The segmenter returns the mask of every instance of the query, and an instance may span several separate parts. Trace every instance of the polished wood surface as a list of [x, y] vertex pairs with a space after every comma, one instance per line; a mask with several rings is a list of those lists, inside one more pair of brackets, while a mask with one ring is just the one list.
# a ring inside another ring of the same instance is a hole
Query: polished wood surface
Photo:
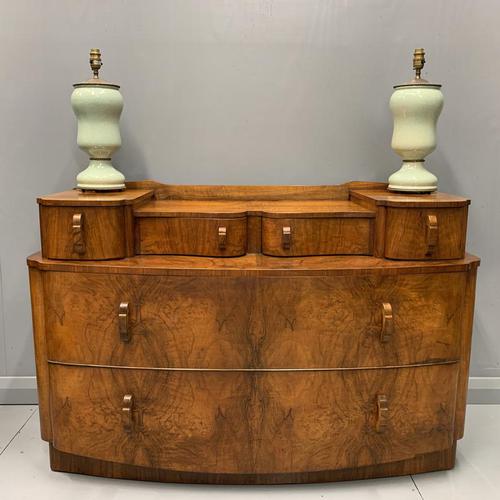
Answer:
[[386, 184], [353, 182], [337, 186], [183, 186], [141, 181], [127, 183], [127, 191], [112, 193], [82, 193], [74, 190], [40, 198], [42, 252], [28, 258], [42, 436], [49, 443], [52, 469], [113, 477], [163, 481], [260, 484], [346, 480], [447, 469], [454, 465], [456, 442], [463, 434], [478, 258], [464, 252], [468, 199], [444, 194], [412, 195], [387, 192]]
[[140, 206], [134, 210], [135, 217], [242, 217], [251, 215], [277, 218], [298, 216], [311, 218], [332, 217], [366, 218], [375, 216], [374, 212], [365, 208], [361, 205], [348, 200], [210, 200], [206, 201], [194, 200], [155, 200]]
[[[210, 373], [193, 371], [173, 372], [130, 371], [117, 369], [72, 367], [51, 364], [50, 368], [54, 447], [62, 452], [133, 465], [205, 473], [288, 473], [350, 468], [407, 459], [419, 454], [448, 449], [453, 443], [455, 401], [458, 366], [454, 364], [383, 370], [311, 372]], [[379, 426], [378, 397], [385, 394], [390, 411], [383, 429]], [[123, 415], [122, 404], [124, 395], [133, 395], [133, 416]]]
[[350, 190], [351, 199], [356, 200], [372, 200], [378, 206], [413, 208], [433, 208], [462, 207], [470, 205], [470, 200], [463, 197], [440, 192], [436, 192], [427, 194], [417, 194], [392, 192], [385, 189], [364, 189], [360, 190], [355, 188]]
[[66, 191], [40, 197], [36, 200], [40, 205], [47, 206], [119, 206], [132, 205], [151, 198], [154, 196], [154, 190], [150, 189], [141, 189], [127, 190], [116, 192], [97, 192], [83, 191], [76, 189]]
[[35, 357], [38, 397], [41, 437], [49, 442], [52, 438], [50, 415], [49, 390], [49, 381], [47, 343], [45, 320], [45, 296], [43, 288], [43, 273], [34, 268], [29, 268], [29, 274], [33, 328], [33, 333]]
[[260, 254], [247, 254], [241, 257], [224, 259], [204, 257], [143, 255], [125, 259], [87, 262], [83, 261], [70, 261], [46, 259], [38, 252], [27, 258], [28, 266], [47, 271], [82, 272], [97, 273], [184, 276], [228, 276], [243, 275], [270, 276], [314, 276], [347, 275], [359, 272], [368, 274], [428, 273], [466, 271], [479, 266], [479, 258], [473, 255], [466, 254], [463, 259], [414, 261], [389, 260], [368, 256], [313, 256], [305, 258], [296, 258], [292, 257], [282, 258], [272, 257]]
[[[466, 273], [421, 274], [373, 277], [368, 276], [276, 278], [258, 279], [252, 277], [222, 278], [197, 278], [195, 285], [191, 278], [177, 277], [113, 276], [84, 273], [51, 272], [46, 274], [44, 282], [46, 293], [46, 327], [50, 334], [48, 341], [48, 356], [50, 360], [72, 363], [141, 367], [240, 368], [320, 368], [393, 366], [460, 359], [459, 333], [463, 321], [461, 310], [466, 282]], [[127, 321], [124, 334], [120, 329], [121, 304], [127, 304]], [[384, 313], [388, 306], [392, 311], [390, 338], [382, 338], [389, 333]]]

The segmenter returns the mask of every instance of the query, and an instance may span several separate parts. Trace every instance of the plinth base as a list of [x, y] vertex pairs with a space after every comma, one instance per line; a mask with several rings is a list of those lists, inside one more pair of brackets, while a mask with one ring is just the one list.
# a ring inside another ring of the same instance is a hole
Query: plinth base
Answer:
[[411, 459], [402, 461], [355, 468], [294, 473], [270, 474], [226, 474], [185, 472], [136, 466], [93, 459], [61, 452], [50, 445], [50, 462], [52, 471], [68, 472], [103, 477], [174, 483], [211, 484], [281, 484], [331, 482], [397, 476], [451, 469], [455, 465], [456, 441], [451, 448], [437, 452], [417, 456]]

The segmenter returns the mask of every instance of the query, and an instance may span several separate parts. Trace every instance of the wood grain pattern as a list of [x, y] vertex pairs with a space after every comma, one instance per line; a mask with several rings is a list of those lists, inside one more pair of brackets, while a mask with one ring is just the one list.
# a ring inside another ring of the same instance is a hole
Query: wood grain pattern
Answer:
[[[53, 435], [53, 446], [63, 452], [126, 464], [205, 473], [286, 473], [342, 469], [405, 460], [420, 454], [449, 449], [453, 444], [455, 400], [458, 365], [452, 364], [403, 369], [338, 372], [232, 373], [127, 371], [116, 369], [70, 367], [51, 364], [50, 368]], [[386, 432], [376, 432], [377, 395], [381, 393], [386, 394], [390, 407]], [[135, 411], [131, 433], [124, 431], [121, 412], [124, 394], [133, 394]]]
[[[246, 218], [178, 218], [137, 218], [136, 223], [136, 254], [173, 254], [203, 256], [230, 257], [245, 255], [247, 245], [246, 243], [247, 231]], [[219, 242], [219, 230], [222, 227], [226, 228], [226, 242], [222, 247]]]
[[[386, 219], [385, 257], [395, 259], [453, 259], [462, 258], [465, 253], [465, 248], [467, 217], [467, 207], [459, 208], [419, 209], [388, 208]], [[434, 221], [436, 226], [432, 238], [434, 243], [430, 244], [429, 216]]]
[[[40, 205], [40, 223], [42, 247], [42, 254], [49, 259], [67, 259], [76, 260], [113, 259], [125, 257], [126, 251], [124, 228], [124, 215], [122, 207], [54, 207]], [[75, 215], [81, 215], [82, 224], [79, 236], [82, 246], [75, 245], [75, 235], [73, 225], [73, 219]]]
[[[235, 278], [208, 278], [141, 276], [121, 276], [52, 272], [45, 275], [46, 323], [49, 359], [68, 363], [154, 367], [227, 368], [322, 368], [391, 366], [459, 359], [463, 301], [466, 285], [466, 273], [452, 273], [387, 276], [268, 278], [239, 277]], [[393, 315], [393, 334], [387, 342], [381, 342], [384, 303], [390, 303]], [[121, 303], [128, 303], [128, 342], [121, 341], [119, 313]]]
[[51, 466], [52, 470], [106, 477], [137, 480], [182, 483], [215, 484], [278, 484], [301, 483], [315, 483], [333, 481], [342, 481], [405, 475], [450, 469], [455, 465], [456, 442], [451, 448], [435, 452], [418, 455], [407, 460], [361, 467], [300, 473], [264, 474], [215, 474], [176, 471], [165, 469], [142, 467], [88, 458], [58, 451], [53, 446], [49, 445]]
[[[319, 219], [307, 218], [292, 218], [275, 219], [263, 217], [262, 222], [262, 252], [267, 255], [280, 256], [337, 255], [341, 254], [358, 255], [368, 255], [372, 253], [371, 243], [373, 226], [371, 218], [323, 218]], [[283, 245], [283, 227], [289, 227], [291, 232], [289, 245]]]

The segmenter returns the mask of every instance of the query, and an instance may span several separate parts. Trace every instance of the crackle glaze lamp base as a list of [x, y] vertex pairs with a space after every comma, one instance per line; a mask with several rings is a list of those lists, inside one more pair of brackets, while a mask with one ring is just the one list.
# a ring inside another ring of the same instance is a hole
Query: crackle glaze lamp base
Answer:
[[436, 124], [443, 106], [443, 96], [440, 90], [441, 85], [431, 83], [421, 78], [421, 71], [425, 62], [425, 54], [424, 49], [415, 49], [413, 61], [413, 67], [416, 72], [415, 78], [406, 84], [396, 85], [390, 100], [390, 107], [394, 120], [394, 127], [391, 147], [403, 160], [402, 168], [389, 177], [389, 190], [406, 192], [425, 193], [436, 191], [438, 178], [424, 167], [424, 158], [436, 148]]
[[125, 176], [112, 165], [111, 158], [113, 154], [121, 145], [121, 139], [119, 127], [119, 121], [123, 106], [123, 99], [119, 89], [119, 85], [107, 82], [99, 78], [99, 70], [102, 65], [100, 49], [90, 49], [90, 64], [93, 71], [93, 77], [85, 82], [74, 84], [74, 90], [71, 96], [71, 104], [78, 121], [78, 133], [77, 140], [78, 146], [89, 154], [90, 159], [88, 167], [77, 176], [77, 188], [84, 190], [101, 191], [120, 190], [125, 189]]

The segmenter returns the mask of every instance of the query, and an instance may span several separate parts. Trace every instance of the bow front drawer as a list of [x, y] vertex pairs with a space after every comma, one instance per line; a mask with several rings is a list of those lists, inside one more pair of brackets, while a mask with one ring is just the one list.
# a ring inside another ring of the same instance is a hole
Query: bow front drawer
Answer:
[[262, 253], [275, 256], [338, 255], [342, 254], [361, 255], [368, 255], [372, 254], [373, 224], [373, 219], [366, 217], [305, 218], [276, 218], [262, 217]]
[[160, 254], [229, 257], [240, 256], [246, 253], [247, 226], [246, 217], [230, 218], [160, 217], [136, 217], [136, 254]]
[[467, 216], [468, 210], [466, 206], [457, 208], [402, 208], [388, 207], [387, 212], [385, 246], [385, 257], [395, 259], [459, 259], [464, 257], [465, 251]]
[[458, 359], [466, 274], [461, 272], [395, 275], [270, 278], [242, 277], [200, 277], [136, 276], [62, 272], [51, 272], [44, 276], [47, 341], [49, 359], [60, 362], [124, 366], [196, 368], [319, 368], [392, 366], [426, 362]]
[[452, 448], [454, 440], [454, 421], [458, 365], [450, 364], [398, 369], [309, 372], [242, 372], [162, 371], [71, 367], [50, 364], [50, 377], [54, 447], [63, 452], [117, 463], [181, 471], [216, 473], [279, 473], [333, 470], [400, 461], [419, 455]]

